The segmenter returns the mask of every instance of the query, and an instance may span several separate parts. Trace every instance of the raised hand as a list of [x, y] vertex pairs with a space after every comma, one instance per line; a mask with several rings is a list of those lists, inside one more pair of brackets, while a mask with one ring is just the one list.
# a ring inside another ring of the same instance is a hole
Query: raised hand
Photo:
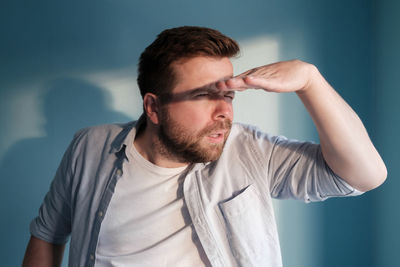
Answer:
[[298, 60], [292, 60], [290, 61], [284, 61], [271, 64], [251, 69], [235, 77], [222, 81], [216, 82], [216, 87], [221, 90], [244, 90], [252, 88], [257, 89], [262, 89], [271, 92], [295, 92], [308, 89], [316, 76], [317, 77], [318, 70], [314, 65]]

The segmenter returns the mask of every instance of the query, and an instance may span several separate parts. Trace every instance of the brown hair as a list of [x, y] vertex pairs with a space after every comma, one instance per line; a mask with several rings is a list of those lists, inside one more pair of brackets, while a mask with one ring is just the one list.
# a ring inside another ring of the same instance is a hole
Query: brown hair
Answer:
[[203, 55], [213, 57], [232, 57], [238, 54], [240, 49], [236, 41], [222, 34], [218, 31], [210, 28], [191, 26], [183, 26], [162, 31], [157, 37], [152, 44], [149, 45], [140, 56], [138, 68], [138, 76], [137, 80], [142, 97], [149, 92], [158, 95], [162, 93], [169, 93], [173, 88], [175, 81], [175, 76], [171, 64], [179, 60]]

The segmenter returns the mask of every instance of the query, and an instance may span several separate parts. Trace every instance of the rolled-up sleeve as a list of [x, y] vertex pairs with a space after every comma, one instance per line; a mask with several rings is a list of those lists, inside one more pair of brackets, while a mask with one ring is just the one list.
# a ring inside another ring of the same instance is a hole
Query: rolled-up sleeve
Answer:
[[363, 193], [355, 189], [333, 172], [324, 159], [322, 154], [320, 145], [310, 142], [301, 142], [294, 140], [290, 140], [281, 136], [276, 136], [272, 137], [268, 136], [264, 139], [270, 142], [268, 152], [263, 155], [269, 158], [265, 159], [268, 161], [268, 175], [270, 190], [272, 197], [277, 198], [284, 199], [288, 198], [302, 200], [306, 202], [321, 201], [330, 197], [349, 196], [361, 195]]

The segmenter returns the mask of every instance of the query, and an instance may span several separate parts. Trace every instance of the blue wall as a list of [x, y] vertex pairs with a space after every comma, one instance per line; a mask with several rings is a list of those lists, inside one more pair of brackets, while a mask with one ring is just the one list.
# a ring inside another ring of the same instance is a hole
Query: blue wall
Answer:
[[[395, 1], [367, 1], [363, 0], [343, 1], [302, 0], [204, 1], [89, 1], [56, 1], [52, 0], [26, 1], [3, 1], [0, 11], [0, 59], [0, 188], [1, 211], [0, 234], [2, 238], [0, 254], [4, 266], [18, 266], [21, 262], [29, 235], [29, 222], [35, 216], [64, 150], [75, 130], [88, 125], [135, 119], [140, 115], [141, 108], [134, 82], [137, 59], [140, 53], [162, 29], [180, 25], [200, 25], [216, 28], [242, 42], [266, 35], [278, 43], [277, 59], [299, 58], [316, 64], [327, 79], [351, 105], [361, 117], [388, 166], [389, 174], [388, 181], [379, 189], [357, 198], [332, 199], [322, 203], [305, 204], [292, 201], [278, 202], [277, 210], [285, 266], [395, 266], [400, 264], [396, 257], [400, 248], [400, 214], [395, 195], [400, 182], [397, 178], [400, 171], [395, 153], [399, 150], [399, 109], [398, 70], [400, 39], [399, 3]], [[318, 140], [314, 127], [302, 105], [293, 94], [279, 97], [279, 130], [274, 134], [283, 134], [293, 138]], [[253, 114], [250, 108], [236, 112]], [[132, 96], [132, 102], [123, 102]]]
[[389, 172], [389, 178], [385, 184], [376, 192], [376, 208], [373, 215], [374, 220], [375, 238], [376, 241], [374, 249], [376, 255], [375, 262], [382, 266], [400, 266], [399, 256], [400, 246], [400, 218], [399, 195], [398, 190], [400, 187], [400, 170], [398, 153], [400, 148], [400, 143], [399, 139], [400, 133], [400, 107], [399, 103], [400, 99], [400, 70], [399, 66], [400, 58], [400, 34], [399, 30], [400, 26], [400, 1], [393, 1], [385, 0], [377, 2], [375, 19], [376, 23], [376, 62], [373, 69], [376, 71], [374, 93], [375, 104], [372, 116], [377, 130], [377, 144], [380, 148]]

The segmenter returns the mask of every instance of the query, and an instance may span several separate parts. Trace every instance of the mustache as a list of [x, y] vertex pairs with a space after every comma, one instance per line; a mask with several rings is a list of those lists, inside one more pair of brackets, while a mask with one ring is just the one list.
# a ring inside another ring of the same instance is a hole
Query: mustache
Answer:
[[232, 122], [228, 119], [224, 119], [226, 120], [216, 122], [213, 124], [205, 128], [199, 133], [199, 137], [205, 136], [215, 131], [224, 130], [230, 131], [228, 130], [230, 130], [232, 126]]

